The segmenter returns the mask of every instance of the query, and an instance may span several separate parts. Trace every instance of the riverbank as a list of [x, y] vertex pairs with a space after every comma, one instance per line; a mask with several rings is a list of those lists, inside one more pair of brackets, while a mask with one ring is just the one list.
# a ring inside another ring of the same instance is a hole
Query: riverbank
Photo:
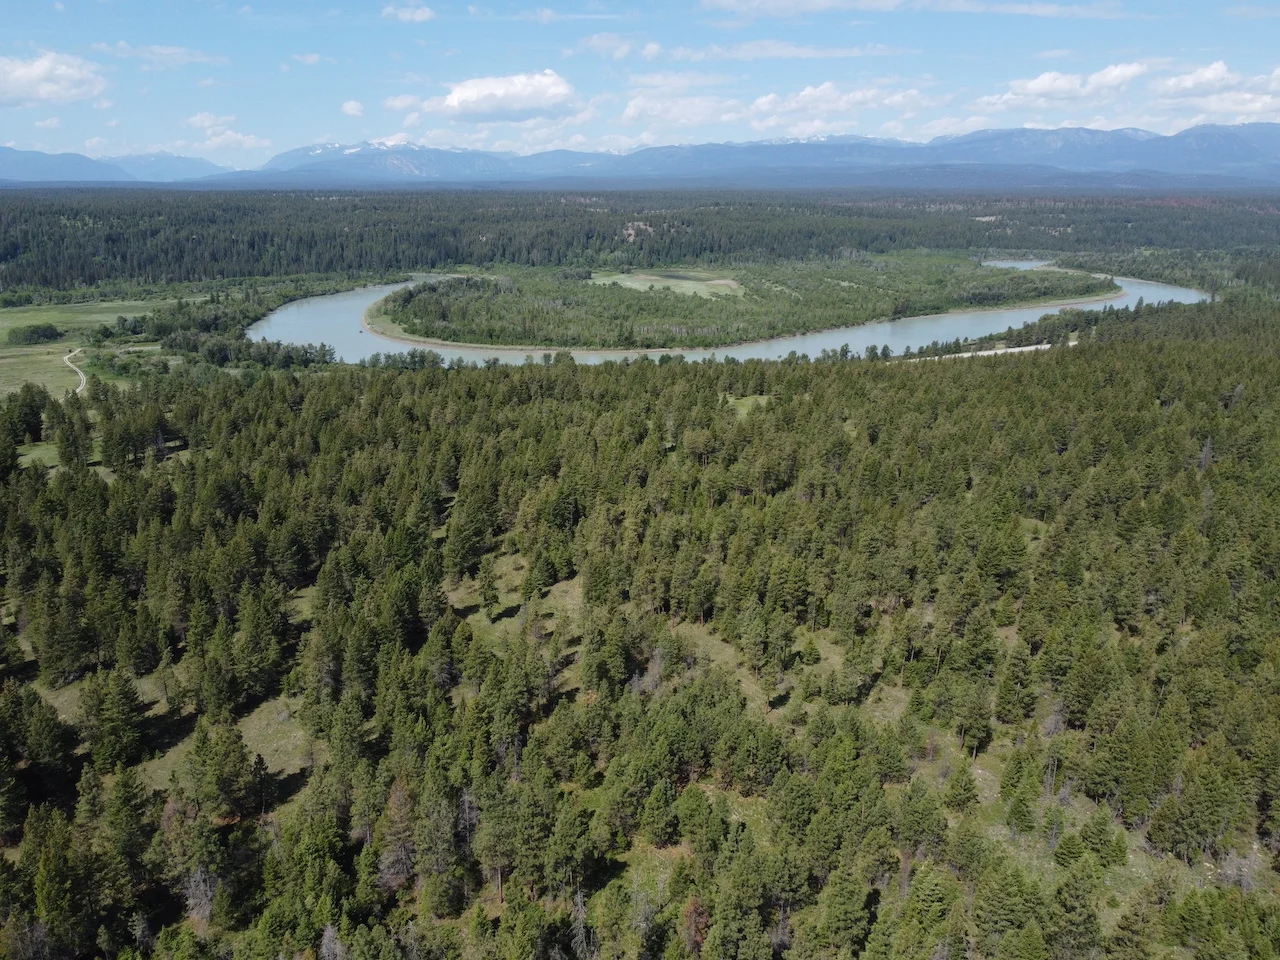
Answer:
[[762, 347], [803, 337], [824, 337], [886, 323], [939, 320], [957, 316], [976, 316], [1002, 314], [1014, 310], [1046, 308], [1046, 312], [1057, 312], [1070, 308], [1088, 309], [1125, 299], [1126, 291], [1121, 282], [1124, 278], [1114, 278], [1118, 286], [1115, 292], [1086, 298], [1057, 298], [998, 307], [961, 310], [905, 318], [872, 320], [866, 323], [827, 328], [796, 334], [785, 334], [770, 338], [719, 345], [714, 347], [662, 347], [636, 348], [548, 345], [502, 345], [452, 341], [417, 336], [405, 332], [386, 317], [375, 314], [381, 300], [370, 305], [362, 316], [361, 325], [366, 332], [397, 344], [421, 349], [442, 350], [489, 351], [490, 356], [501, 357], [508, 354], [522, 359], [526, 356], [560, 352], [579, 353], [622, 359], [645, 356], [684, 355]]

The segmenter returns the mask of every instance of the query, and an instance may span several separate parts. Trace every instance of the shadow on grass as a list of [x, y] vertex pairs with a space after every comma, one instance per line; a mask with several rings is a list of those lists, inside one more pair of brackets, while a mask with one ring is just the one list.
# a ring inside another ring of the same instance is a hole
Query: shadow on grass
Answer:
[[306, 784], [312, 772], [312, 768], [308, 767], [303, 768], [291, 774], [273, 774], [267, 806], [268, 812], [273, 811], [286, 804], [298, 794]]
[[142, 743], [148, 755], [153, 755], [157, 751], [162, 754], [167, 753], [193, 733], [199, 716], [195, 711], [179, 712], [171, 708], [160, 714], [146, 716], [143, 721]]

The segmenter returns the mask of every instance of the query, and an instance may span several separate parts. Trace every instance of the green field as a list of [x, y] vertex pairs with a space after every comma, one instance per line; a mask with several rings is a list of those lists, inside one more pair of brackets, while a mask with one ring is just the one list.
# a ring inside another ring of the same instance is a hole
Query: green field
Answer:
[[709, 297], [714, 296], [743, 296], [743, 288], [739, 282], [726, 274], [694, 269], [682, 269], [678, 271], [637, 272], [628, 274], [618, 273], [599, 273], [593, 276], [591, 283], [602, 285], [617, 284], [626, 288], [644, 291], [651, 289], [664, 289], [685, 295]]
[[[111, 301], [96, 303], [42, 305], [0, 309], [0, 394], [12, 392], [26, 382], [40, 383], [57, 396], [78, 386], [78, 375], [62, 360], [65, 356], [84, 344], [88, 333], [102, 325], [113, 326], [118, 316], [136, 316], [175, 302], [174, 301]], [[8, 332], [13, 328], [49, 322], [66, 334], [60, 341], [30, 346], [14, 346], [7, 343]]]

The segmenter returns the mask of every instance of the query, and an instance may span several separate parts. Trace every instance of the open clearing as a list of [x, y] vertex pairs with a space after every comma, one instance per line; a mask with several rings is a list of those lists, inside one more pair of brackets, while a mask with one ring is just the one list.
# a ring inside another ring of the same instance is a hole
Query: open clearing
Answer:
[[624, 287], [644, 291], [654, 288], [661, 289], [692, 296], [741, 296], [744, 292], [739, 282], [731, 277], [710, 271], [689, 269], [683, 270], [623, 274], [619, 273], [601, 273], [593, 276], [591, 283], [603, 285], [615, 283]]
[[[56, 397], [79, 386], [78, 374], [64, 362], [63, 358], [82, 345], [86, 334], [102, 325], [113, 326], [118, 316], [137, 316], [176, 302], [172, 300], [150, 301], [109, 301], [96, 303], [43, 305], [0, 309], [0, 395], [17, 390], [25, 381], [43, 385]], [[7, 336], [13, 328], [49, 322], [66, 334], [60, 340], [44, 344], [24, 346], [8, 345]]]
[[0, 340], [7, 337], [8, 331], [15, 327], [41, 323], [51, 323], [61, 330], [73, 333], [95, 329], [100, 325], [114, 326], [117, 316], [133, 317], [148, 313], [160, 307], [173, 304], [175, 300], [157, 300], [153, 301], [112, 301], [72, 304], [51, 304], [0, 309]]

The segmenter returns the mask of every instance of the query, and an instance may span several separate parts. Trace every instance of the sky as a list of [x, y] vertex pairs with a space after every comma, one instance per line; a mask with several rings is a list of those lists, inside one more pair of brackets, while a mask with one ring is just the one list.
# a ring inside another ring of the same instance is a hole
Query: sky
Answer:
[[255, 168], [277, 153], [313, 143], [387, 140], [525, 154], [552, 149], [628, 151], [648, 145], [797, 138], [847, 134], [920, 140], [990, 128], [1085, 126], [1100, 128], [1139, 127], [1167, 135], [1200, 123], [1280, 122], [1280, 3], [1229, 4], [1182, 0], [807, 0], [546, 0], [558, 5], [436, 0], [262, 0], [249, 4], [213, 0], [0, 0], [0, 145], [102, 156], [168, 151], [239, 168]]

